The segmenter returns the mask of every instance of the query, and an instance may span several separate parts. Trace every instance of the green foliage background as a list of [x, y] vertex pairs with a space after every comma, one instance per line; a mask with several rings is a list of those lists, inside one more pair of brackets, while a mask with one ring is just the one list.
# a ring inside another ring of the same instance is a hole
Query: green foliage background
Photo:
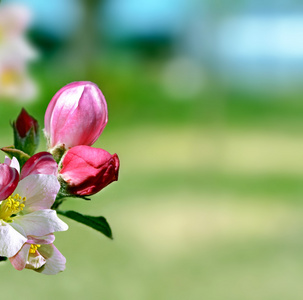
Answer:
[[[302, 119], [303, 109], [300, 93], [284, 97], [271, 95], [271, 100], [256, 95], [230, 91], [220, 95], [211, 86], [195, 98], [177, 102], [164, 93], [157, 82], [159, 69], [143, 64], [139, 65], [119, 64], [119, 69], [113, 60], [95, 69], [95, 76], [108, 101], [109, 109], [109, 123], [95, 146], [118, 153], [121, 161], [121, 169], [119, 181], [110, 185], [97, 195], [90, 202], [74, 199], [67, 201], [62, 208], [76, 210], [85, 214], [105, 216], [113, 228], [114, 241], [110, 240], [94, 230], [62, 217], [70, 226], [69, 231], [56, 234], [56, 245], [67, 258], [67, 269], [57, 276], [44, 276], [28, 270], [17, 272], [8, 262], [0, 264], [2, 297], [9, 300], [27, 296], [33, 299], [70, 299], [117, 299], [301, 299], [303, 294], [301, 286], [303, 241], [302, 203]], [[41, 63], [35, 66], [33, 74], [40, 82], [42, 92], [37, 102], [26, 104], [2, 102], [0, 111], [1, 145], [6, 146], [13, 143], [12, 131], [8, 123], [17, 117], [22, 105], [38, 119], [43, 129], [43, 115], [48, 102], [57, 90], [70, 81], [83, 79], [58, 67]], [[40, 150], [46, 149], [42, 138]]]
[[[56, 276], [44, 276], [29, 270], [18, 272], [7, 262], [0, 263], [1, 299], [62, 299], [155, 300], [182, 299], [269, 300], [302, 299], [303, 254], [303, 159], [303, 106], [301, 89], [276, 92], [274, 87], [268, 91], [248, 91], [242, 88], [227, 88], [214, 76], [209, 76], [207, 84], [198, 94], [178, 99], [165, 91], [161, 82], [164, 58], [129, 57], [118, 53], [105, 53], [96, 59], [86, 75], [79, 66], [79, 61], [65, 55], [43, 58], [32, 66], [32, 76], [39, 82], [40, 93], [35, 102], [21, 103], [0, 99], [0, 146], [9, 146], [14, 142], [10, 124], [18, 115], [22, 106], [38, 120], [42, 130], [44, 113], [48, 103], [57, 90], [71, 81], [88, 80], [96, 82], [102, 90], [107, 100], [109, 109], [109, 123], [95, 146], [119, 155], [121, 163], [119, 180], [91, 198], [90, 202], [72, 199], [63, 204], [62, 209], [79, 211], [84, 214], [106, 217], [113, 231], [114, 241], [110, 240], [91, 228], [62, 217], [71, 226], [67, 232], [57, 233], [55, 244], [67, 259], [67, 270]], [[46, 150], [43, 137], [39, 150]]]

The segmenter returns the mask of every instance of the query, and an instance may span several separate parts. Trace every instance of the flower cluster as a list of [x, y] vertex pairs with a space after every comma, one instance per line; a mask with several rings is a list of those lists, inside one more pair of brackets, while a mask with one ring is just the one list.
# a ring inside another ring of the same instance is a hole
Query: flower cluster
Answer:
[[48, 152], [41, 152], [34, 154], [39, 142], [39, 127], [37, 121], [23, 109], [17, 119], [12, 125], [14, 130], [14, 146], [4, 147], [0, 149], [9, 155], [0, 166], [0, 257], [2, 261], [8, 259], [17, 270], [30, 269], [46, 274], [55, 274], [65, 269], [65, 258], [54, 245], [54, 232], [67, 230], [68, 226], [58, 218], [57, 213], [89, 226], [112, 238], [112, 234], [109, 225], [104, 217], [89, 216], [73, 211], [61, 211], [59, 208], [62, 202], [69, 197], [75, 197], [88, 200], [88, 196], [95, 194], [112, 182], [118, 180], [119, 162], [117, 154], [112, 155], [103, 149], [90, 147], [98, 138], [106, 125], [108, 117], [107, 106], [104, 96], [96, 84], [89, 82], [75, 82], [67, 85], [57, 92], [49, 104], [45, 116], [45, 127], [44, 131], [48, 145]]
[[16, 3], [14, 4], [4, 4], [0, 6], [0, 96], [25, 100], [32, 98], [36, 92], [36, 85], [30, 77], [27, 69], [28, 62], [36, 58], [37, 57], [37, 53], [27, 40], [25, 34], [26, 30], [29, 25], [31, 18], [31, 14], [27, 7]]

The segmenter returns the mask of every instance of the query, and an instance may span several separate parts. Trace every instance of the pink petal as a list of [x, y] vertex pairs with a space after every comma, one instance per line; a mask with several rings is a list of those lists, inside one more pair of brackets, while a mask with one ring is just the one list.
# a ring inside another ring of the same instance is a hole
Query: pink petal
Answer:
[[50, 244], [54, 242], [55, 238], [54, 234], [47, 234], [49, 235], [42, 236], [36, 237], [38, 236], [28, 236], [28, 240], [27, 243], [34, 244]]
[[57, 176], [58, 166], [56, 162], [51, 154], [47, 152], [41, 152], [34, 155], [30, 158], [27, 161], [24, 165], [21, 171], [21, 180], [27, 176], [37, 174], [41, 174], [52, 175]]
[[50, 234], [45, 236], [39, 237], [28, 236], [27, 242], [23, 245], [20, 251], [14, 256], [9, 258], [10, 261], [16, 270], [23, 270], [25, 267], [31, 269], [35, 269], [39, 268], [44, 265], [46, 261], [44, 257], [42, 257], [37, 251], [35, 254], [29, 253], [30, 248], [32, 243], [33, 244], [51, 244], [54, 242], [55, 238], [54, 234]]
[[18, 183], [19, 179], [19, 175], [18, 171], [14, 168], [10, 167], [6, 164], [0, 164], [0, 200], [4, 200], [5, 199], [13, 193]]
[[102, 149], [82, 145], [80, 146], [76, 146], [68, 150], [62, 161], [62, 168], [60, 171], [61, 177], [68, 183], [69, 190], [72, 194], [85, 195], [90, 195], [96, 193], [112, 182], [118, 180], [119, 160], [117, 154], [112, 155], [106, 151]]
[[45, 132], [47, 137], [50, 141], [50, 147], [54, 147], [57, 145], [63, 144], [68, 148], [78, 145], [92, 145], [99, 137], [107, 123], [107, 106], [106, 101], [102, 93], [96, 84], [84, 81], [86, 82], [74, 82], [67, 85], [58, 91], [50, 102], [45, 115]]
[[9, 259], [13, 266], [16, 270], [22, 270], [25, 268], [27, 261], [29, 253], [30, 247], [31, 245], [27, 243], [25, 243], [19, 252], [14, 256], [9, 258]]

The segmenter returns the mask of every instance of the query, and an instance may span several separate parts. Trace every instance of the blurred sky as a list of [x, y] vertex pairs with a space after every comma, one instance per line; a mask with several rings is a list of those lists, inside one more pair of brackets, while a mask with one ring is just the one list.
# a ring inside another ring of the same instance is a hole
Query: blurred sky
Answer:
[[[161, 33], [164, 31], [172, 32], [181, 26], [186, 8], [191, 5], [191, 1], [179, 0], [168, 0], [164, 1], [158, 0], [147, 0], [143, 2], [138, 0], [115, 0], [111, 1], [105, 1], [105, 5], [104, 12], [99, 12], [99, 23], [103, 25], [104, 19], [100, 17], [106, 16], [106, 22], [110, 22], [112, 34], [121, 37], [129, 35], [144, 34], [153, 34], [157, 31]], [[14, 1], [25, 4], [32, 8], [35, 18], [35, 25], [57, 35], [65, 37], [73, 31], [77, 29], [77, 25], [82, 14], [82, 8], [81, 1], [77, 0], [67, 0], [63, 1], [57, 0], [49, 1], [27, 0], [21, 1]], [[12, 1], [3, 1], [3, 3], [8, 2]]]
[[34, 17], [33, 26], [37, 26], [41, 29], [57, 35], [61, 37], [65, 37], [75, 30], [81, 13], [81, 9], [79, 6], [79, 1], [75, 0], [66, 0], [62, 1], [58, 0], [47, 1], [31, 0], [13, 1], [7, 0], [3, 0], [2, 3], [10, 3], [14, 2], [26, 5], [32, 12]]
[[[240, 82], [243, 86], [268, 85], [274, 84], [274, 88], [289, 86], [293, 87], [301, 84], [303, 57], [303, 15], [300, 11], [300, 5], [295, 1], [291, 1], [287, 4], [282, 1], [255, 1], [249, 0], [238, 2], [229, 1], [227, 5], [221, 5], [215, 1], [177, 0], [114, 0], [100, 2], [100, 9], [97, 17], [100, 28], [110, 40], [119, 41], [142, 39], [166, 38], [172, 41], [175, 55], [179, 55], [189, 57], [199, 64], [201, 68], [208, 67], [216, 71], [223, 80], [229, 84]], [[35, 17], [33, 26], [59, 38], [66, 38], [78, 30], [83, 16], [83, 3], [79, 0], [52, 1], [24, 0], [19, 2], [29, 5], [32, 9]]]

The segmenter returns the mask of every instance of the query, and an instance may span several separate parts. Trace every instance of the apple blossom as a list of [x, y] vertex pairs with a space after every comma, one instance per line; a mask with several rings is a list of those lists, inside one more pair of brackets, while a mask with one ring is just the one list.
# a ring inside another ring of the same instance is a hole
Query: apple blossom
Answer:
[[[8, 195], [6, 199], [0, 202], [0, 256], [11, 257], [16, 254], [27, 240], [27, 236], [43, 236], [54, 232], [67, 230], [68, 226], [58, 218], [56, 212], [50, 208], [54, 202], [60, 187], [60, 185], [55, 175], [42, 174], [34, 168], [31, 168], [31, 164], [35, 164], [35, 160], [25, 162], [24, 166], [26, 170], [27, 176], [20, 180], [15, 189], [10, 188], [11, 195]], [[7, 159], [4, 165], [12, 170], [14, 170], [18, 173], [17, 168], [7, 165], [9, 162], [12, 166], [16, 161]], [[0, 179], [5, 182], [2, 178], [5, 176], [0, 172]]]
[[45, 127], [44, 131], [47, 139], [49, 148], [62, 147], [66, 149], [79, 145], [92, 145], [98, 138], [107, 124], [108, 114], [106, 101], [101, 91], [95, 83], [85, 81], [71, 83], [63, 87], [54, 95], [47, 108], [45, 115]]
[[18, 252], [15, 256], [8, 258], [16, 270], [23, 270], [24, 268], [31, 269], [38, 272], [49, 275], [57, 274], [59, 272], [63, 271], [65, 268], [66, 259], [58, 250], [53, 244], [55, 238], [53, 234], [50, 234], [42, 237], [28, 236], [26, 242]]
[[118, 180], [119, 159], [116, 153], [112, 155], [106, 151], [102, 149], [81, 145], [72, 148], [68, 150], [62, 160], [62, 167], [59, 173], [59, 181], [61, 177], [67, 183], [67, 191], [72, 194], [85, 196], [86, 195], [91, 195], [96, 193], [112, 182]]

